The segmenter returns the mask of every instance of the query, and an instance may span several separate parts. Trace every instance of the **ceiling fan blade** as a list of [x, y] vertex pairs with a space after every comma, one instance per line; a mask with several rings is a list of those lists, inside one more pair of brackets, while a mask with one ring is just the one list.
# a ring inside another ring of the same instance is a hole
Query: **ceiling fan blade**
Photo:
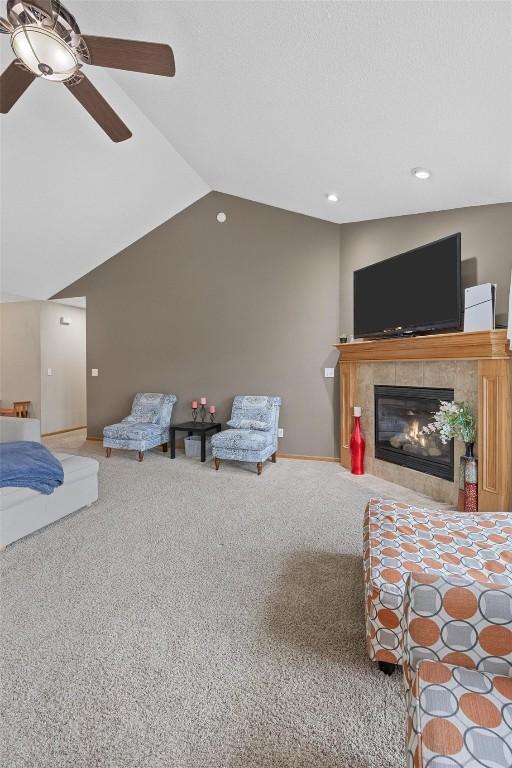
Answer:
[[87, 77], [83, 76], [79, 83], [71, 85], [64, 83], [68, 89], [114, 142], [121, 142], [131, 137], [132, 133], [117, 115], [104, 98]]
[[173, 52], [170, 45], [87, 35], [81, 35], [88, 48], [91, 59], [90, 63], [93, 65], [172, 77], [175, 73], [175, 65]]
[[7, 68], [0, 77], [0, 113], [6, 114], [22, 95], [35, 78], [33, 74], [19, 67], [14, 60]]
[[0, 33], [12, 34], [13, 30], [14, 29], [12, 25], [9, 21], [5, 19], [0, 17]]

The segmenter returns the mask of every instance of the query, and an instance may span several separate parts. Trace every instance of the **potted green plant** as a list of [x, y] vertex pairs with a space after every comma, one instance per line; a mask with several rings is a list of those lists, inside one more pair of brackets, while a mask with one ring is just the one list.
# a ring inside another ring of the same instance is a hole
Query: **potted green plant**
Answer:
[[433, 414], [434, 420], [422, 429], [425, 434], [438, 433], [443, 444], [447, 444], [449, 440], [457, 438], [463, 441], [465, 445], [465, 454], [461, 457], [459, 471], [459, 502], [458, 507], [460, 511], [478, 511], [477, 462], [474, 456], [474, 445], [476, 438], [476, 420], [471, 406], [467, 402], [447, 401], [441, 401], [440, 409]]

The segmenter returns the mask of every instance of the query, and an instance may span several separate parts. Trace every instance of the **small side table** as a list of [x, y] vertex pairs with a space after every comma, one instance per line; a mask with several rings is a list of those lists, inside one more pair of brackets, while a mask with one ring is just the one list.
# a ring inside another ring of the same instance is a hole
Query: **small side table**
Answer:
[[209, 432], [220, 432], [222, 427], [221, 423], [203, 422], [188, 421], [183, 423], [170, 425], [169, 429], [170, 447], [170, 458], [175, 460], [176, 442], [176, 431], [186, 431], [189, 437], [195, 434], [201, 435], [201, 462], [206, 462], [206, 437]]

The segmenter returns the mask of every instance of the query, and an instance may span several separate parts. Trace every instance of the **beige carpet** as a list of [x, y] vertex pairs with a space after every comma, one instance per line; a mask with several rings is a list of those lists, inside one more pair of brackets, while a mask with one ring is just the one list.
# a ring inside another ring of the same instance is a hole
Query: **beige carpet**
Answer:
[[86, 443], [80, 450], [100, 457], [101, 501], [9, 547], [2, 557], [2, 665], [3, 765], [13, 768], [396, 768], [404, 766], [403, 743], [404, 716], [399, 674], [387, 679], [365, 656], [360, 525], [365, 504], [372, 492], [371, 479], [356, 480], [334, 464], [286, 460], [266, 465], [259, 479], [252, 467], [225, 463], [219, 472], [181, 455], [174, 461], [152, 451], [140, 465], [131, 454], [116, 452], [106, 461], [98, 444]]

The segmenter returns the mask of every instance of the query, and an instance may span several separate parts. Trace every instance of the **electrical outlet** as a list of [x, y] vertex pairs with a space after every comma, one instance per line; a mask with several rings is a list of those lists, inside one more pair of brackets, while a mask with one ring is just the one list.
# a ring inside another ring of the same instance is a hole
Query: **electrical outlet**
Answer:
[[99, 373], [99, 369], [94, 368], [92, 369], [91, 370], [91, 375], [94, 377], [98, 377]]
[[282, 428], [278, 428], [278, 437], [280, 438], [284, 437], [284, 429]]
[[47, 370], [47, 374], [48, 376], [52, 376], [53, 374], [53, 369], [49, 367]]
[[325, 369], [325, 373], [324, 374], [325, 378], [334, 378], [334, 368], [330, 368], [326, 367]]

